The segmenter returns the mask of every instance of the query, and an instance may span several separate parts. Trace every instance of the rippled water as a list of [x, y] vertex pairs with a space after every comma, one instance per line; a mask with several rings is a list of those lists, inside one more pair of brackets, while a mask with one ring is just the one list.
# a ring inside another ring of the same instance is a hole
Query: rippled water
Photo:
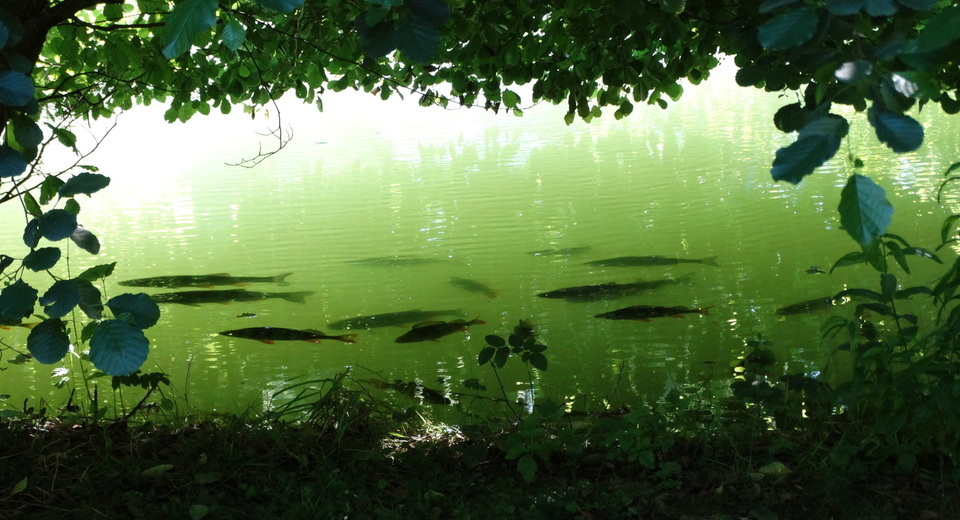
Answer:
[[[563, 125], [563, 107], [536, 106], [521, 118], [478, 111], [417, 108], [415, 99], [385, 103], [370, 95], [341, 93], [324, 97], [325, 113], [286, 102], [279, 115], [296, 138], [280, 153], [252, 169], [226, 166], [272, 143], [255, 133], [277, 123], [277, 113], [207, 117], [180, 126], [161, 123], [162, 110], [145, 107], [121, 116], [119, 127], [90, 161], [113, 179], [110, 188], [82, 202], [81, 222], [105, 242], [99, 257], [71, 250], [71, 272], [117, 260], [117, 273], [106, 287], [108, 295], [123, 293], [116, 280], [171, 274], [291, 275], [287, 284], [247, 287], [268, 292], [313, 291], [305, 304], [282, 300], [197, 306], [163, 305], [162, 322], [148, 332], [153, 348], [145, 369], [169, 373], [176, 389], [201, 409], [234, 410], [258, 405], [291, 377], [327, 377], [351, 365], [357, 378], [417, 380], [429, 387], [460, 392], [463, 380], [478, 378], [493, 392], [496, 382], [488, 368], [475, 364], [485, 334], [507, 334], [520, 319], [531, 319], [548, 348], [549, 370], [535, 375], [540, 395], [573, 396], [589, 393], [617, 400], [657, 396], [681, 383], [725, 377], [746, 340], [762, 333], [791, 370], [815, 370], [823, 365], [836, 346], [819, 341], [818, 325], [830, 314], [776, 315], [777, 307], [841, 291], [845, 284], [870, 286], [877, 276], [867, 268], [848, 268], [835, 275], [805, 273], [812, 264], [826, 268], [856, 246], [840, 228], [836, 208], [841, 187], [851, 172], [841, 156], [851, 153], [867, 162], [864, 171], [886, 189], [897, 211], [892, 231], [920, 245], [935, 247], [942, 218], [959, 207], [955, 196], [943, 208], [934, 201], [942, 172], [960, 157], [957, 120], [923, 111], [927, 140], [920, 152], [899, 157], [885, 151], [859, 115], [839, 157], [798, 186], [772, 182], [768, 173], [774, 151], [792, 140], [772, 127], [773, 112], [793, 99], [736, 87], [729, 72], [721, 71], [705, 85], [693, 87], [671, 109], [639, 108], [629, 118]], [[416, 309], [457, 310], [467, 319], [479, 317], [487, 323], [433, 342], [395, 344], [404, 327], [357, 331], [357, 344], [292, 342], [273, 345], [218, 335], [218, 331], [255, 326], [326, 329], [329, 323], [348, 317]], [[668, 278], [690, 281], [620, 300], [578, 303], [536, 297], [538, 293], [570, 286]], [[28, 396], [63, 399], [51, 389], [50, 366], [4, 366], [0, 386], [14, 404]], [[597, 320], [593, 315], [635, 304], [702, 307], [710, 314], [640, 321]], [[594, 267], [585, 262], [628, 255], [701, 259], [715, 257], [719, 266]], [[528, 374], [513, 360], [503, 374], [511, 393], [522, 391]], [[395, 256], [428, 259], [423, 265], [377, 266], [354, 261]], [[3, 251], [22, 251], [19, 224], [3, 228]], [[449, 282], [456, 276], [491, 286], [497, 295], [469, 292]], [[5, 344], [23, 346], [26, 330], [0, 331]], [[576, 255], [534, 256], [530, 251], [584, 247]], [[927, 283], [934, 270], [917, 269], [911, 281]], [[6, 222], [18, 222], [17, 207], [0, 208]]]

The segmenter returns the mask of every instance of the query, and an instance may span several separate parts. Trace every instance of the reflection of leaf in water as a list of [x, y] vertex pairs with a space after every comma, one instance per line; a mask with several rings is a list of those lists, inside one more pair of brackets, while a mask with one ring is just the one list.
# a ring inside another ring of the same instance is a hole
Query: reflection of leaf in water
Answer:
[[486, 391], [487, 387], [481, 383], [479, 379], [475, 378], [463, 380], [463, 384], [465, 388], [478, 390], [481, 391]]

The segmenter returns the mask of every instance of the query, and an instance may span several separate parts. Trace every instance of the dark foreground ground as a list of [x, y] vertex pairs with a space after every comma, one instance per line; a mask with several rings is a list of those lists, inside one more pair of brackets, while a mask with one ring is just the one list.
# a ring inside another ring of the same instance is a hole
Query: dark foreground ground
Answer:
[[898, 470], [895, 466], [854, 460], [839, 468], [814, 459], [824, 452], [817, 446], [775, 447], [762, 437], [746, 443], [722, 436], [710, 441], [680, 438], [658, 454], [656, 468], [588, 448], [580, 453], [550, 453], [547, 459], [536, 458], [535, 480], [527, 483], [496, 437], [479, 439], [455, 430], [384, 435], [387, 430], [337, 429], [335, 425], [248, 424], [237, 420], [205, 423], [178, 429], [145, 425], [72, 425], [54, 421], [8, 424], [0, 429], [0, 519], [116, 519], [121, 518], [256, 519], [627, 519], [960, 519], [960, 491], [935, 469], [919, 464], [911, 471]]

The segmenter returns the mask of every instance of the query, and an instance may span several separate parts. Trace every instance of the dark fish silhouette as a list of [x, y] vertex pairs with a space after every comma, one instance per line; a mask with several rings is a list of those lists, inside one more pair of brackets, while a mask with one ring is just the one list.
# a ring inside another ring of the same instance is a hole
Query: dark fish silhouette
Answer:
[[638, 294], [650, 290], [669, 285], [674, 285], [688, 282], [692, 278], [688, 275], [679, 279], [667, 279], [621, 284], [611, 282], [604, 284], [569, 287], [538, 294], [539, 297], [557, 299], [564, 299], [571, 302], [585, 302], [616, 299], [625, 296]]
[[699, 259], [690, 259], [672, 258], [660, 256], [623, 256], [586, 262], [587, 265], [592, 265], [606, 267], [623, 267], [646, 266], [661, 266], [694, 263], [715, 266], [719, 266], [715, 256]]
[[412, 381], [404, 382], [400, 380], [396, 380], [392, 382], [372, 378], [368, 380], [374, 387], [381, 389], [391, 389], [408, 396], [415, 398], [420, 398], [429, 403], [447, 405], [452, 404], [452, 401], [441, 392], [424, 386]]
[[234, 276], [224, 273], [201, 275], [164, 276], [151, 277], [120, 281], [118, 285], [127, 286], [172, 288], [181, 287], [207, 287], [233, 285], [240, 285], [252, 283], [285, 283], [284, 280], [294, 273], [286, 273], [274, 276]]
[[242, 289], [227, 289], [223, 290], [207, 290], [179, 291], [155, 294], [150, 296], [155, 303], [173, 303], [187, 305], [195, 305], [211, 303], [246, 302], [277, 298], [296, 303], [305, 303], [305, 298], [315, 293], [311, 291], [303, 292], [259, 292]]
[[320, 331], [310, 330], [302, 330], [274, 327], [253, 327], [226, 331], [218, 333], [227, 336], [255, 340], [272, 345], [276, 341], [304, 341], [314, 343], [319, 343], [322, 339], [327, 339], [341, 341], [347, 343], [355, 343], [355, 334], [337, 335], [327, 335]]
[[484, 294], [487, 298], [496, 298], [499, 294], [490, 287], [483, 283], [473, 280], [456, 277], [452, 277], [449, 282], [451, 284], [459, 288], [469, 292]]
[[570, 256], [584, 253], [590, 250], [591, 248], [587, 246], [583, 247], [579, 247], [561, 248], [532, 251], [526, 253], [535, 256]]
[[485, 322], [479, 319], [467, 321], [460, 319], [447, 322], [425, 322], [414, 325], [412, 329], [394, 340], [398, 343], [407, 343], [434, 340], [452, 333], [466, 331], [469, 326], [476, 324], [485, 324]]
[[636, 305], [601, 314], [596, 314], [596, 318], [619, 320], [627, 320], [648, 321], [653, 318], [666, 317], [682, 318], [684, 314], [693, 313], [704, 315], [708, 315], [709, 306], [705, 308], [669, 307], [640, 305]]
[[845, 303], [849, 300], [845, 298], [837, 298], [828, 296], [804, 301], [800, 302], [780, 308], [775, 311], [777, 315], [793, 315], [824, 310]]
[[412, 255], [395, 255], [397, 256], [377, 257], [346, 261], [348, 263], [367, 266], [382, 267], [391, 267], [410, 266], [431, 264], [445, 261], [447, 259], [428, 258]]
[[344, 319], [329, 324], [329, 328], [337, 330], [350, 329], [369, 329], [381, 327], [397, 326], [420, 322], [443, 316], [461, 316], [462, 312], [458, 310], [448, 310], [422, 311], [418, 309], [416, 310], [385, 313]]

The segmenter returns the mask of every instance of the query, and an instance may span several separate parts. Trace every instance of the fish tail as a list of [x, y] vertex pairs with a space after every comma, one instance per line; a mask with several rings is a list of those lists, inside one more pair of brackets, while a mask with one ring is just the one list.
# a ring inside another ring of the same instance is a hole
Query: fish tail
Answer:
[[314, 294], [314, 292], [310, 291], [306, 291], [302, 292], [296, 292], [283, 294], [282, 298], [285, 300], [296, 303], [305, 304], [306, 302], [305, 298]]
[[716, 255], [714, 255], [703, 259], [702, 263], [706, 265], [710, 265], [712, 266], [719, 267], [719, 264], [716, 259]]
[[282, 284], [286, 285], [285, 279], [293, 274], [292, 272], [290, 273], [286, 273], [271, 277], [270, 281], [274, 283]]
[[347, 343], [356, 343], [355, 338], [358, 334], [347, 334], [343, 335], [335, 336], [331, 336], [327, 339], [332, 339], [340, 341]]
[[709, 309], [713, 308], [715, 306], [711, 305], [700, 309], [698, 311], [699, 314], [704, 315], [709, 315]]

